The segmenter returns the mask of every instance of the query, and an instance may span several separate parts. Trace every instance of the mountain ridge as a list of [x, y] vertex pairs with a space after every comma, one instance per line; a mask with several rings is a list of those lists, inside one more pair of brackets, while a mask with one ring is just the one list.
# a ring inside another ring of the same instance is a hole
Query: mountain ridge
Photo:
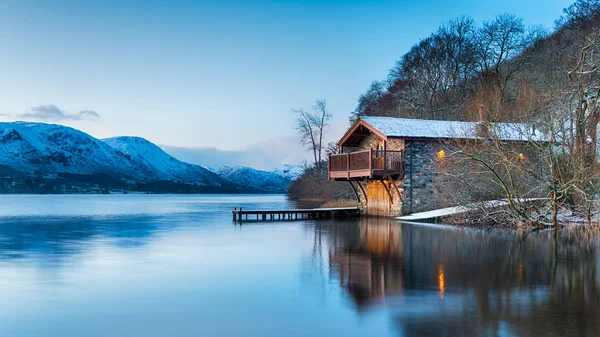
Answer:
[[244, 166], [227, 166], [225, 165], [213, 170], [214, 172], [228, 181], [236, 183], [242, 191], [254, 191], [266, 193], [285, 193], [293, 181], [273, 171], [263, 171]]
[[228, 168], [224, 166], [216, 170], [210, 170], [201, 166], [180, 161], [155, 144], [142, 137], [123, 136], [98, 139], [82, 131], [64, 125], [32, 122], [1, 122], [0, 127], [0, 180], [0, 194], [12, 191], [38, 191], [40, 186], [48, 186], [42, 189], [45, 193], [61, 193], [74, 192], [91, 190], [106, 192], [112, 189], [141, 191], [155, 193], [212, 193], [220, 191], [231, 193], [284, 193], [298, 171], [298, 167], [290, 165], [271, 171], [262, 171], [247, 167]]
[[226, 184], [225, 179], [210, 171], [198, 165], [191, 164], [180, 161], [170, 155], [155, 144], [141, 137], [129, 136], [120, 136], [103, 139], [100, 139], [107, 144], [120, 151], [133, 160], [154, 173], [159, 180], [181, 181], [185, 183], [194, 183], [207, 185], [216, 184]]
[[25, 122], [2, 122], [0, 126], [0, 164], [8, 166], [19, 171], [28, 173], [41, 172], [51, 174], [61, 173], [86, 174], [110, 173], [125, 178], [143, 181], [148, 178], [153, 179], [153, 174], [138, 165], [119, 151], [86, 133], [73, 128], [56, 124]]

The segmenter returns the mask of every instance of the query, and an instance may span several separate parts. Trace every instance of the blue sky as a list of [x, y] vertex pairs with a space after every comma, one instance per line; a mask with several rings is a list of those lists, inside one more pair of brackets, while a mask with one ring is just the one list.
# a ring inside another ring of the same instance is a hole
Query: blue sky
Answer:
[[540, 24], [550, 28], [570, 1], [514, 0], [492, 1], [433, 1], [173, 1], [168, 3], [155, 1], [49, 1], [1, 0], [0, 5], [0, 120], [24, 119], [46, 121], [49, 114], [60, 123], [78, 128], [96, 137], [127, 135], [142, 136], [156, 143], [180, 147], [211, 147], [232, 152], [288, 146], [294, 151], [300, 151], [294, 132], [292, 108], [309, 107], [316, 98], [326, 98], [334, 117], [329, 138], [337, 138], [345, 129], [349, 112], [354, 109], [358, 97], [373, 80], [383, 79], [396, 60], [421, 38], [427, 36], [443, 22], [464, 14], [471, 16], [479, 23], [503, 12], [511, 12], [523, 17], [527, 24]]

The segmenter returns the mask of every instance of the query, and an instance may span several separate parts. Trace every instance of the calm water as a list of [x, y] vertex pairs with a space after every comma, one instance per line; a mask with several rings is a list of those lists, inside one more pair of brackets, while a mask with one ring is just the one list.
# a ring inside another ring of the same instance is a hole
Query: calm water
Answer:
[[477, 231], [438, 226], [402, 224], [387, 220], [333, 221], [305, 221], [232, 225], [230, 211], [234, 206], [248, 208], [294, 207], [280, 196], [0, 196], [0, 336], [409, 336], [600, 336], [600, 283], [598, 251], [590, 246], [566, 241], [556, 246], [548, 232], [524, 237], [518, 234]]

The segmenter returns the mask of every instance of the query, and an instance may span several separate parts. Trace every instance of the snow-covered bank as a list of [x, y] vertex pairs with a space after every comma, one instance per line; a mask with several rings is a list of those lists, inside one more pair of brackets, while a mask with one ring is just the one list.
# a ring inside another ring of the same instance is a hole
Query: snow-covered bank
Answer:
[[[415, 213], [407, 215], [396, 217], [396, 219], [404, 221], [409, 221], [424, 220], [456, 215], [462, 214], [484, 208], [489, 208], [487, 209], [502, 207], [506, 206], [510, 203], [506, 200], [492, 200], [481, 203], [477, 203], [464, 206], [449, 207], [430, 211]], [[529, 202], [538, 200], [542, 200], [539, 198], [531, 198], [520, 201], [523, 202]]]

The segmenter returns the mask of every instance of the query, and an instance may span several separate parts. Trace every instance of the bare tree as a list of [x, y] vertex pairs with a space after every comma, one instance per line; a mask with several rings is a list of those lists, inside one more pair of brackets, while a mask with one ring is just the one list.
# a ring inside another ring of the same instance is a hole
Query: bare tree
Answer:
[[340, 149], [336, 142], [329, 142], [326, 147], [325, 150], [326, 155], [328, 156], [334, 154], [338, 154], [340, 153]]
[[323, 139], [330, 120], [332, 116], [328, 111], [327, 104], [325, 99], [317, 99], [312, 108], [312, 112], [306, 110], [302, 108], [292, 110], [297, 115], [296, 124], [296, 128], [301, 138], [302, 144], [307, 146], [308, 150], [312, 152], [315, 166], [319, 172], [320, 171], [324, 146]]
[[563, 10], [564, 14], [556, 23], [558, 27], [572, 27], [576, 25], [586, 24], [592, 19], [600, 15], [600, 0], [577, 0], [571, 5]]
[[[521, 220], [538, 225], [560, 227], [559, 215], [561, 211], [573, 212], [586, 217], [591, 224], [592, 209], [597, 202], [599, 167], [597, 152], [598, 144], [597, 135], [600, 118], [600, 30], [591, 30], [584, 36], [579, 36], [577, 41], [573, 41], [571, 34], [564, 37], [571, 40], [570, 48], [560, 48], [564, 44], [560, 41], [551, 48], [556, 55], [554, 64], [553, 85], [539, 92], [531, 88], [521, 88], [521, 94], [511, 106], [523, 119], [526, 124], [513, 124], [506, 130], [506, 124], [496, 124], [485, 121], [481, 125], [488, 132], [483, 139], [455, 144], [450, 156], [456, 167], [463, 169], [452, 173], [475, 190], [491, 186], [509, 202], [509, 207]], [[546, 207], [538, 208], [522, 201], [540, 196], [547, 200]], [[506, 135], [516, 133], [522, 141], [517, 145], [504, 139]], [[501, 109], [508, 104], [496, 95], [495, 108]]]
[[308, 147], [308, 150], [312, 151], [314, 160], [315, 166], [317, 166], [317, 135], [316, 131], [314, 127], [314, 116], [303, 108], [298, 109], [291, 110], [297, 115], [296, 124], [296, 129], [300, 135], [302, 144]]
[[400, 115], [410, 117], [441, 119], [456, 119], [460, 117], [459, 111], [469, 95], [469, 80], [476, 75], [475, 49], [474, 40], [475, 27], [472, 19], [468, 17], [461, 17], [442, 25], [437, 31], [414, 46], [398, 61], [396, 66], [391, 72], [389, 81], [394, 85], [388, 90], [395, 97], [400, 109]]
[[354, 111], [351, 113], [350, 120], [353, 123], [359, 116], [368, 115], [384, 115], [385, 113], [382, 104], [383, 97], [388, 93], [387, 89], [384, 83], [379, 81], [373, 81], [365, 93], [360, 96], [358, 100], [358, 104]]
[[592, 161], [596, 160], [596, 152], [597, 130], [600, 117], [600, 33], [594, 32], [587, 37], [580, 51], [574, 58], [574, 64], [572, 68], [568, 70], [568, 78], [570, 86], [566, 89], [567, 99], [570, 103], [574, 112], [575, 133], [576, 137], [574, 145], [586, 156]]
[[596, 21], [574, 32], [578, 38], [572, 45], [570, 50], [562, 50], [565, 48], [555, 48], [556, 52], [560, 54], [561, 70], [566, 73], [566, 82], [554, 89], [551, 108], [562, 111], [569, 118], [565, 122], [563, 140], [567, 145], [572, 164], [571, 170], [579, 172], [582, 178], [575, 182], [573, 196], [574, 202], [585, 207], [589, 221], [591, 217], [591, 209], [596, 201], [598, 189], [597, 179], [599, 174], [598, 151], [598, 126], [600, 119], [600, 23]]
[[481, 79], [484, 85], [491, 84], [495, 85], [500, 91], [503, 99], [505, 94], [507, 84], [515, 72], [519, 70], [529, 59], [531, 55], [533, 45], [544, 36], [544, 30], [539, 27], [533, 27], [527, 28], [524, 24], [522, 19], [512, 14], [505, 13], [497, 16], [494, 20], [485, 22], [479, 30], [477, 34], [477, 45], [478, 59], [481, 75]]
[[323, 140], [326, 128], [329, 126], [329, 121], [332, 116], [327, 107], [327, 103], [325, 99], [319, 99], [314, 102], [313, 108], [316, 118], [315, 126], [317, 131], [318, 139], [318, 144], [317, 148], [318, 152], [318, 159], [317, 168], [320, 169], [320, 165], [322, 161], [322, 154], [324, 146], [323, 144]]

